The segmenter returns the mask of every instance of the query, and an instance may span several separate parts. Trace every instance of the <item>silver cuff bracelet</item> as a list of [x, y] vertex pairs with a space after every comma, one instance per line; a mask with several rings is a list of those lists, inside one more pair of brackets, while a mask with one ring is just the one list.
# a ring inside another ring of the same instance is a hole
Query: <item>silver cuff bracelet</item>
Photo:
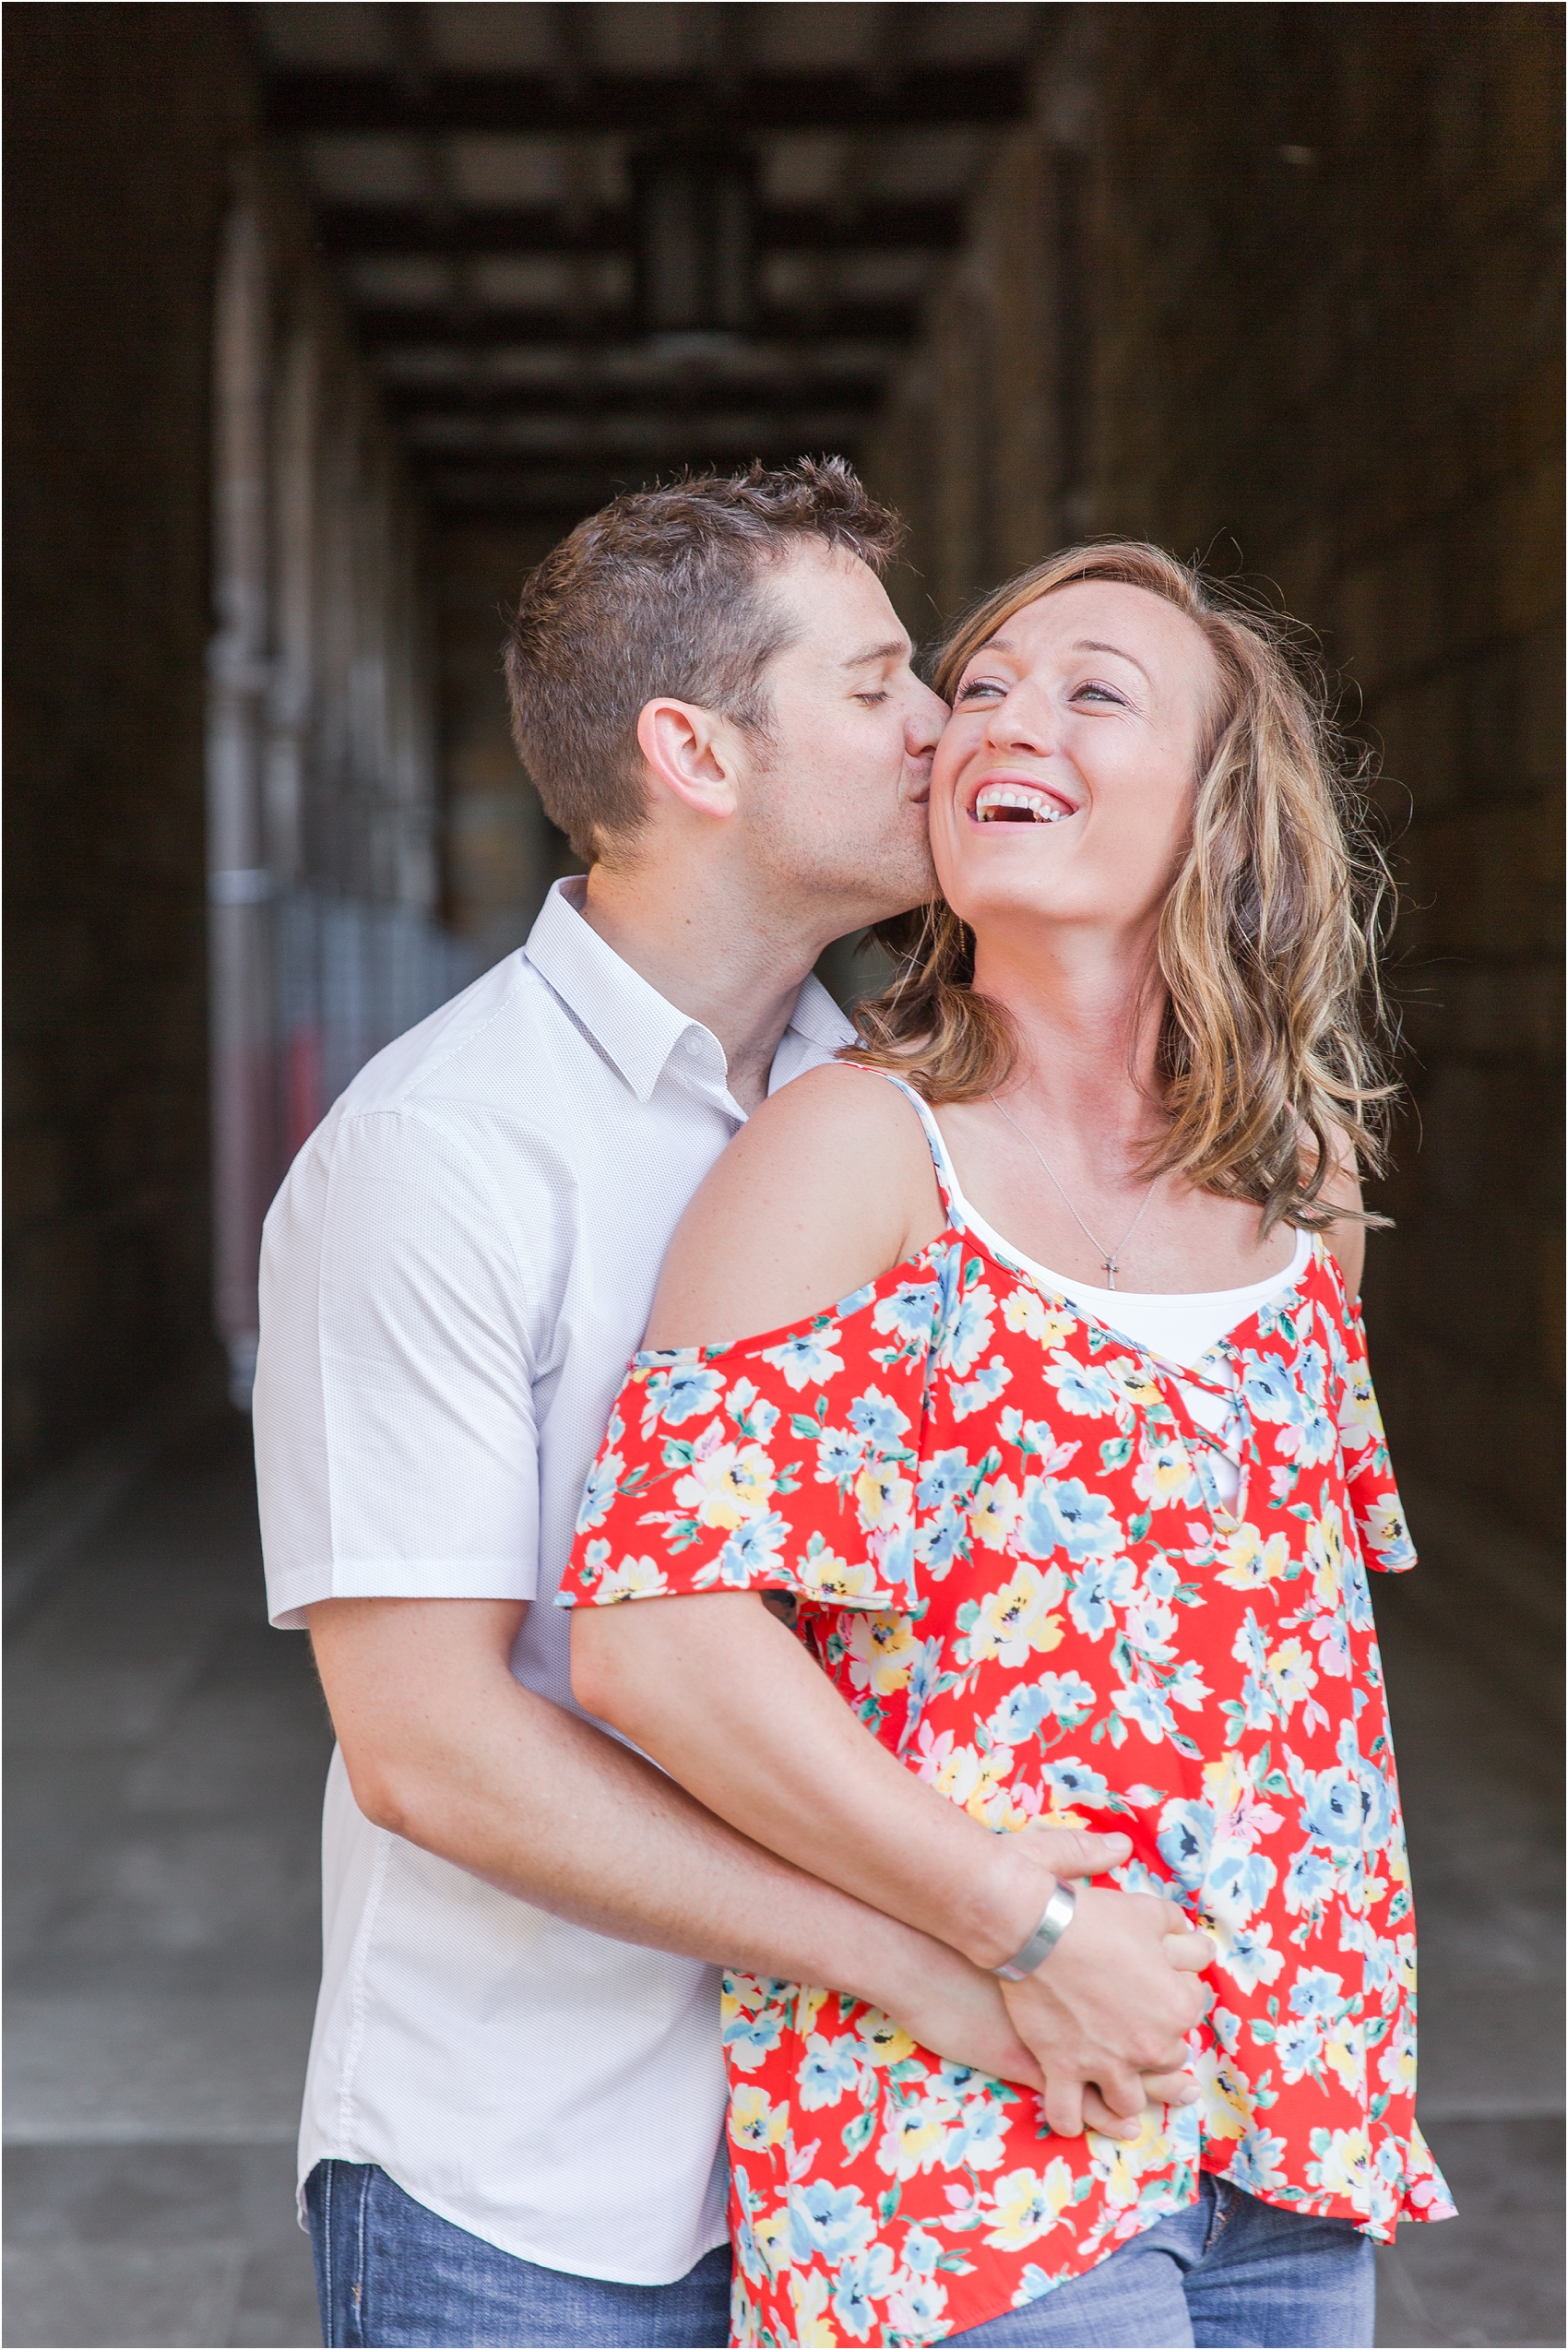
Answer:
[[1040, 1920], [1031, 1936], [1012, 1960], [990, 1970], [1006, 1981], [1019, 1981], [1037, 1971], [1050, 1954], [1075, 1915], [1076, 1895], [1073, 1885], [1059, 1879]]

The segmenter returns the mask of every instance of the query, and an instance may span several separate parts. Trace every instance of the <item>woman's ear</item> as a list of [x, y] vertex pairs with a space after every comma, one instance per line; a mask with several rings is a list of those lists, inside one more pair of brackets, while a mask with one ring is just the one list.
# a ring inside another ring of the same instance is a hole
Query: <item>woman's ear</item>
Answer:
[[711, 710], [672, 699], [661, 698], [644, 705], [637, 720], [637, 740], [654, 789], [664, 790], [697, 814], [721, 819], [733, 814], [739, 802], [732, 755], [732, 729]]

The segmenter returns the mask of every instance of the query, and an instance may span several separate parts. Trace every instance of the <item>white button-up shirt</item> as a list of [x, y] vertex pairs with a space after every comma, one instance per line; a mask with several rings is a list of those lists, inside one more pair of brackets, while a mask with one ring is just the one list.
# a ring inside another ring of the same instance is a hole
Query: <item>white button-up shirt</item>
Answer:
[[[580, 1493], [629, 1356], [640, 1341], [660, 1262], [683, 1207], [742, 1122], [718, 1039], [649, 987], [582, 920], [580, 879], [555, 885], [527, 944], [362, 1070], [296, 1159], [266, 1223], [254, 1418], [271, 1620], [293, 1629], [310, 1603], [339, 1596], [493, 1597], [530, 1602], [511, 1661], [519, 1682], [569, 1709], [568, 1616], [551, 1604], [569, 1552]], [[324, 1967], [300, 2140], [301, 2181], [323, 2157], [377, 2164], [427, 2208], [512, 2254], [584, 2275], [649, 2285], [674, 2281], [725, 2237], [718, 1976], [696, 1963], [604, 1939], [505, 1894], [364, 1820], [336, 1753], [327, 1780], [324, 1830]], [[772, 1067], [771, 1089], [829, 1058], [851, 1032], [824, 989], [808, 979]]]

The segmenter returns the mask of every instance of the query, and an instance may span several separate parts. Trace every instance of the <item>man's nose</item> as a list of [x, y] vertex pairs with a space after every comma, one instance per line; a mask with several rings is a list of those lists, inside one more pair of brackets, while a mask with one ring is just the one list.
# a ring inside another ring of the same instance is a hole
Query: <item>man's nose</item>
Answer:
[[922, 687], [920, 700], [908, 718], [906, 728], [906, 742], [909, 754], [915, 757], [928, 757], [932, 754], [948, 718], [948, 706], [934, 694]]

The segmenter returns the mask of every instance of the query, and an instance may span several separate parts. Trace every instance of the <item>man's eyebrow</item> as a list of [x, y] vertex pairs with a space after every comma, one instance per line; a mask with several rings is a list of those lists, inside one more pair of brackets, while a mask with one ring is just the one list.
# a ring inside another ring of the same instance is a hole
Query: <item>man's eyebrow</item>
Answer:
[[907, 639], [901, 638], [860, 649], [850, 656], [841, 665], [848, 669], [862, 666], [890, 659], [908, 659], [911, 649]]
[[1144, 665], [1133, 656], [1123, 649], [1112, 645], [1096, 640], [1080, 640], [1071, 648], [1076, 651], [1110, 653], [1127, 661], [1138, 669], [1148, 683], [1152, 684], [1152, 680]]

